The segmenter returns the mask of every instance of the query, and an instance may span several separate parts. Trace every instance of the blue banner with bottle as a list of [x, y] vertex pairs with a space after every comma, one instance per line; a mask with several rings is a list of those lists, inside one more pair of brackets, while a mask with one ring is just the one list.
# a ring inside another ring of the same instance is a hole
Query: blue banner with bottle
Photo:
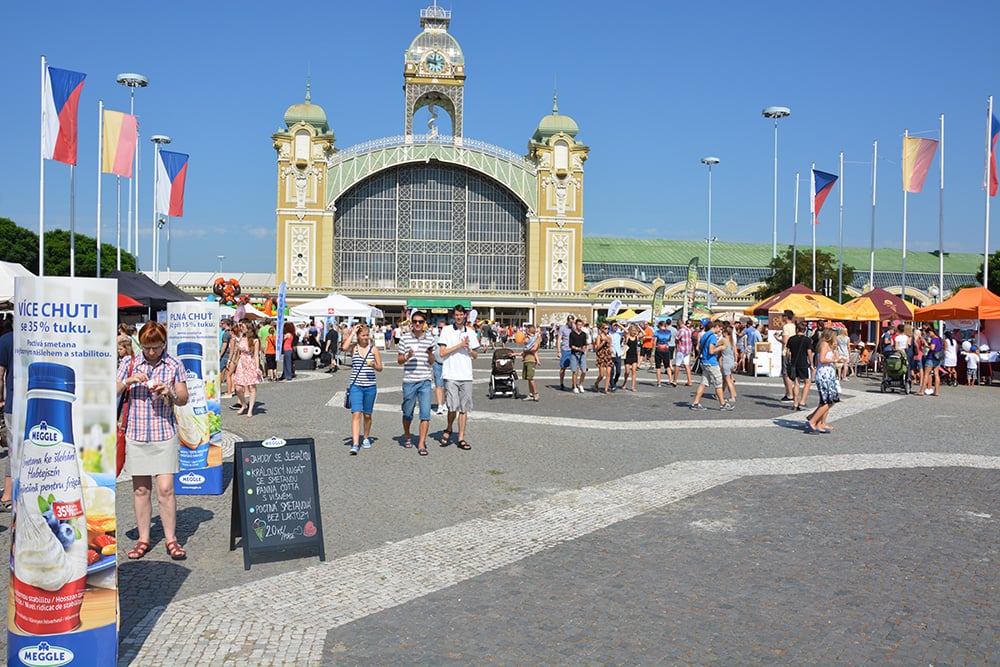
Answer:
[[115, 470], [117, 281], [108, 279], [23, 277], [15, 279], [14, 314], [13, 397], [11, 459], [14, 488], [8, 606], [8, 665], [112, 666], [118, 661]]
[[167, 304], [168, 349], [184, 366], [189, 397], [187, 405], [174, 407], [180, 443], [179, 470], [174, 483], [176, 494], [193, 495], [221, 494], [223, 490], [222, 473], [222, 440], [219, 374], [219, 342], [220, 312], [218, 302], [176, 302]]

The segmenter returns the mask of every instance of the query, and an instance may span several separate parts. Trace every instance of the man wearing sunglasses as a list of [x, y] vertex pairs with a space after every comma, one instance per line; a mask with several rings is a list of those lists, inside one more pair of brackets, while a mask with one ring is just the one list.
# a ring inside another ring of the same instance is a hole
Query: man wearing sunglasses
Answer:
[[417, 448], [419, 456], [427, 456], [426, 440], [429, 428], [431, 413], [432, 383], [432, 365], [434, 361], [434, 337], [427, 332], [427, 317], [422, 311], [415, 311], [411, 314], [409, 330], [401, 334], [397, 348], [397, 363], [403, 366], [403, 387], [402, 420], [404, 435], [404, 448], [412, 449], [411, 428], [415, 404], [419, 404], [419, 415], [420, 421]]

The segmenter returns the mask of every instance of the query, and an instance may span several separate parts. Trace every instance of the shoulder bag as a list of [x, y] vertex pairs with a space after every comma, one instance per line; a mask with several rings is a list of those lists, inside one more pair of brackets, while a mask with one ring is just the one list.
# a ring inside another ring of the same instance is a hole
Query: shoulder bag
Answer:
[[[362, 369], [360, 366], [352, 377], [348, 386], [345, 392], [344, 403], [344, 407], [349, 410], [351, 409], [352, 405], [351, 406], [350, 389], [355, 383]], [[362, 361], [362, 367], [374, 348], [374, 343], [370, 343], [368, 351]]]
[[[129, 408], [129, 388], [125, 386], [118, 404], [118, 419], [116, 425], [116, 478], [121, 472], [125, 463], [126, 453], [126, 443], [125, 438], [127, 423], [127, 419]], [[130, 357], [129, 373], [127, 377], [132, 376], [134, 369], [134, 361], [135, 357]]]

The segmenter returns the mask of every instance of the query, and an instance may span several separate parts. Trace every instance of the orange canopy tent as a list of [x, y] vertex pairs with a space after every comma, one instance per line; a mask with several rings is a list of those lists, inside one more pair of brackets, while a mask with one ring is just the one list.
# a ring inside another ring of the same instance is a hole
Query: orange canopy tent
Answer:
[[771, 296], [743, 310], [744, 315], [767, 316], [770, 311], [775, 309], [774, 304], [792, 294], [803, 294], [818, 295], [819, 293], [801, 284], [796, 284], [778, 293]]
[[913, 319], [921, 321], [974, 319], [979, 320], [1000, 320], [1000, 297], [982, 287], [962, 289], [952, 297], [940, 303], [917, 309]]
[[798, 293], [789, 295], [771, 305], [771, 312], [780, 312], [786, 310], [792, 311], [797, 318], [810, 321], [823, 320], [841, 320], [850, 319], [851, 311], [835, 301], [821, 294], [806, 294]]
[[913, 316], [913, 310], [910, 305], [900, 297], [880, 288], [876, 288], [844, 304], [844, 307], [851, 311], [854, 316], [849, 319], [857, 321], [912, 320]]

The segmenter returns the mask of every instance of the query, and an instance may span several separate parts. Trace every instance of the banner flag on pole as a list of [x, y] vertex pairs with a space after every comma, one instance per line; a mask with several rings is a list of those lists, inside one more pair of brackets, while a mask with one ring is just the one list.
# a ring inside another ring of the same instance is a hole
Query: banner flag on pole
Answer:
[[998, 136], [1000, 133], [1000, 122], [994, 114], [991, 118], [990, 147], [989, 148], [990, 155], [989, 162], [988, 187], [989, 195], [994, 197], [997, 193], [999, 188], [996, 158], [996, 147]]
[[136, 116], [116, 111], [104, 110], [102, 172], [115, 174], [127, 178], [132, 178], [133, 158], [137, 141], [137, 121]]
[[699, 257], [694, 257], [689, 261], [684, 293], [684, 299], [682, 315], [682, 320], [686, 322], [688, 318], [689, 312], [693, 309], [696, 285], [698, 274], [698, 267]]
[[47, 66], [43, 83], [42, 128], [42, 157], [72, 165], [77, 165], [78, 126], [78, 105], [86, 74]]
[[812, 192], [814, 204], [813, 217], [813, 224], [819, 224], [818, 217], [820, 211], [827, 197], [832, 190], [835, 183], [838, 179], [838, 176], [825, 172], [814, 169], [812, 169]]
[[915, 137], [905, 137], [903, 155], [903, 189], [907, 192], [920, 193], [922, 188], [938, 145], [938, 140]]
[[156, 212], [173, 217], [183, 217], [183, 203], [188, 161], [189, 155], [175, 152], [159, 150], [159, 161], [156, 167], [157, 172], [155, 200]]

